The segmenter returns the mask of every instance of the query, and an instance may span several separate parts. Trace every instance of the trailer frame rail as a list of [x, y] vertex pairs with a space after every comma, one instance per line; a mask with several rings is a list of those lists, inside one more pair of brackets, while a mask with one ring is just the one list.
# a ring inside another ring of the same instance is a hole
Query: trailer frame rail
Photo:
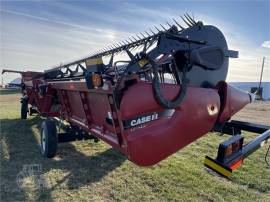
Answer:
[[[219, 132], [225, 134], [232, 135], [231, 138], [223, 142], [219, 146], [218, 153], [216, 159], [206, 156], [204, 161], [204, 165], [222, 176], [227, 178], [231, 178], [233, 171], [240, 167], [243, 162], [243, 160], [262, 147], [269, 141], [270, 137], [270, 126], [240, 121], [233, 120], [225, 123], [223, 127], [217, 127], [212, 131]], [[259, 135], [246, 144], [243, 144], [244, 138], [241, 134], [242, 129], [244, 131], [260, 134]]]

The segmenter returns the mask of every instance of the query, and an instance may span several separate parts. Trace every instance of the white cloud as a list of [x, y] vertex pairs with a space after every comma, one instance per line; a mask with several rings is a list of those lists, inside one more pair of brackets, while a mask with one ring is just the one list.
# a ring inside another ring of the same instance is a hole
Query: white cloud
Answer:
[[270, 41], [264, 41], [261, 46], [265, 48], [270, 48]]
[[[67, 11], [80, 16], [85, 22], [75, 22], [56, 13], [52, 13], [48, 10], [45, 11], [43, 16], [38, 16], [24, 12], [1, 10], [1, 21], [0, 25], [1, 33], [1, 45], [0, 47], [1, 67], [19, 67], [17, 69], [42, 71], [52, 65], [56, 65], [62, 62], [68, 61], [88, 55], [92, 52], [118, 41], [125, 39], [132, 35], [144, 30], [156, 24], [163, 23], [179, 14], [179, 9], [154, 9], [144, 8], [133, 4], [127, 3], [118, 15], [110, 15], [107, 13], [100, 13], [99, 11], [89, 12], [87, 8], [83, 9], [57, 2], [56, 6], [64, 8]], [[196, 20], [201, 20], [206, 24], [212, 24], [220, 28], [227, 40], [230, 49], [239, 51], [239, 59], [230, 59], [230, 66], [227, 81], [257, 81], [259, 77], [262, 59], [262, 56], [270, 56], [270, 50], [262, 47], [270, 47], [270, 41], [265, 41], [261, 46], [256, 44], [245, 35], [241, 26], [237, 26], [229, 22], [217, 19], [204, 14], [198, 13], [195, 17]], [[270, 80], [270, 65], [269, 58], [266, 59], [263, 81]], [[4, 75], [5, 82], [16, 77], [14, 75]], [[87, 22], [98, 18], [98, 23]], [[117, 23], [123, 25], [118, 29]]]

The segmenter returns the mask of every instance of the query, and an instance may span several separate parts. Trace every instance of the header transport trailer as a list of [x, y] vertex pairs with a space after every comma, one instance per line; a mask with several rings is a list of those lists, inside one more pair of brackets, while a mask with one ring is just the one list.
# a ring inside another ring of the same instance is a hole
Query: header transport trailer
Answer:
[[[186, 14], [182, 18], [187, 25], [186, 29], [176, 20], [161, 28], [155, 27], [156, 31], [151, 30], [93, 53], [88, 57], [58, 66], [42, 72], [19, 72], [22, 76], [21, 118], [26, 119], [28, 112], [32, 113], [36, 111], [47, 118], [41, 125], [41, 152], [45, 157], [52, 158], [57, 154], [57, 143], [91, 138], [103, 140], [122, 153], [130, 160], [140, 166], [152, 166], [211, 131], [215, 131], [233, 136], [219, 145], [218, 154], [216, 160], [206, 156], [204, 165], [226, 177], [230, 177], [233, 171], [241, 165], [244, 159], [268, 140], [270, 136], [269, 126], [265, 126], [237, 121], [230, 121], [231, 117], [246, 105], [252, 101], [252, 95], [235, 88], [225, 82], [228, 69], [229, 57], [234, 58], [238, 57], [238, 52], [229, 50], [224, 36], [219, 29], [211, 25], [205, 25]], [[257, 137], [247, 144], [243, 144], [242, 130], [258, 133]], [[57, 133], [56, 125], [52, 117], [69, 122], [65, 127], [66, 133]], [[117, 55], [125, 54], [128, 58], [127, 60], [116, 60]], [[108, 63], [104, 62], [107, 57]], [[7, 72], [11, 70], [3, 70]]]

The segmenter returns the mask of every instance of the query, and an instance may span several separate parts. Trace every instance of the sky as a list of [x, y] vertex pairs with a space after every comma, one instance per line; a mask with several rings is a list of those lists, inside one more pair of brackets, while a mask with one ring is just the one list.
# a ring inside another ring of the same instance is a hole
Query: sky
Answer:
[[[262, 58], [266, 56], [263, 81], [270, 81], [270, 1], [248, 1], [244, 0], [224, 1], [208, 1], [198, 0], [185, 1], [181, 0], [175, 1], [156, 0], [134, 1], [107, 1], [72, 1], [68, 0], [64, 1], [37, 1], [6, 1], [0, 0], [0, 70], [6, 68], [27, 71], [27, 70], [42, 71], [64, 62], [88, 56], [92, 52], [139, 33], [160, 24], [166, 24], [167, 20], [171, 23], [173, 18], [184, 24], [179, 16], [187, 12], [205, 24], [210, 24], [219, 28], [226, 37], [229, 49], [239, 51], [239, 58], [230, 60], [227, 81], [258, 81], [262, 64]], [[6, 74], [2, 77], [5, 84], [19, 75]]]

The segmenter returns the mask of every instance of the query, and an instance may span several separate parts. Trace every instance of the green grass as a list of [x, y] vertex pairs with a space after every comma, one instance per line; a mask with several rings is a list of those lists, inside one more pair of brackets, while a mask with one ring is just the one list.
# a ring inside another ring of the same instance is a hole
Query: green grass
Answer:
[[[215, 157], [218, 144], [227, 137], [220, 137], [214, 134], [209, 134], [181, 150], [155, 166], [147, 168], [138, 167], [128, 160], [122, 155], [103, 142], [95, 143], [91, 140], [87, 141], [59, 144], [58, 155], [52, 159], [48, 159], [41, 157], [39, 149], [39, 129], [42, 119], [35, 115], [26, 120], [20, 120], [20, 106], [18, 100], [19, 96], [15, 94], [0, 95], [1, 142], [1, 201], [266, 201], [270, 202], [270, 171], [264, 161], [264, 157], [267, 147], [263, 148], [245, 160], [244, 164], [234, 175], [231, 181], [221, 178], [206, 171], [202, 162], [206, 154]], [[31, 186], [19, 188], [16, 182], [16, 178], [25, 164], [42, 164], [42, 172], [45, 180], [49, 186], [45, 187]], [[247, 134], [250, 139], [255, 135]]]
[[0, 95], [17, 94], [20, 93], [21, 89], [2, 89], [1, 87], [0, 91]]

